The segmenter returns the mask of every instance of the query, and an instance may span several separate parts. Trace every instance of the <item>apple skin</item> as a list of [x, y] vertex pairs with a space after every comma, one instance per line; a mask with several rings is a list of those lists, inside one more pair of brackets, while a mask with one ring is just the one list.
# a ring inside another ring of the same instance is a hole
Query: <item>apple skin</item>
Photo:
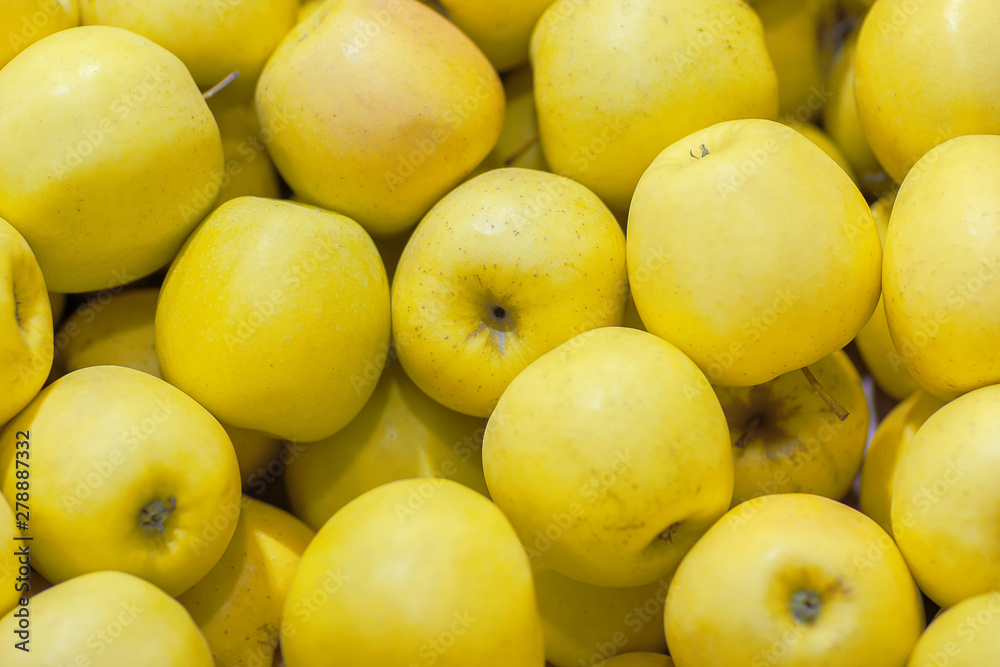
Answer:
[[115, 26], [143, 35], [176, 55], [186, 66], [201, 89], [206, 90], [217, 84], [233, 71], [238, 71], [239, 77], [224, 89], [224, 96], [234, 101], [249, 100], [266, 60], [296, 22], [299, 9], [298, 0], [243, 0], [219, 3], [214, 0], [188, 0], [182, 3], [171, 0], [145, 0], [141, 2], [126, 0], [80, 0], [82, 24]]
[[885, 313], [891, 338], [906, 368], [923, 388], [945, 401], [975, 388], [1000, 383], [1000, 357], [993, 352], [1000, 347], [1000, 328], [995, 324], [1000, 302], [1000, 135], [972, 135], [954, 138], [931, 150], [918, 162], [901, 185], [890, 216], [886, 240], [882, 287]]
[[[826, 402], [814, 393], [804, 374], [797, 369], [762, 385], [751, 387], [719, 387], [715, 389], [727, 417], [734, 452], [735, 482], [732, 507], [751, 498], [773, 493], [810, 493], [839, 500], [848, 493], [862, 463], [869, 427], [869, 411], [860, 376], [845, 352], [838, 351], [809, 366], [819, 384], [849, 412], [848, 418], [841, 422]], [[737, 444], [746, 433], [750, 434], [742, 444]]]
[[[40, 665], [90, 665], [94, 667], [115, 667], [140, 664], [144, 667], [214, 667], [211, 649], [191, 617], [179, 603], [154, 585], [130, 574], [114, 571], [103, 571], [81, 575], [30, 597], [31, 633], [39, 637], [57, 637], [58, 641], [28, 643], [29, 652], [16, 649], [14, 640], [0, 644], [0, 662], [6, 667], [36, 667]], [[12, 611], [0, 620], [0, 632], [15, 638], [19, 620]]]
[[52, 311], [43, 274], [29, 245], [17, 230], [0, 217], [0, 325], [0, 386], [4, 387], [0, 399], [0, 425], [4, 424], [29, 403], [41, 389], [50, 371], [53, 361], [53, 334]]
[[867, 202], [844, 171], [816, 145], [789, 127], [766, 119], [723, 122], [688, 136], [664, 150], [642, 176], [629, 211], [627, 244], [630, 285], [639, 315], [647, 330], [672, 343], [695, 361], [714, 385], [755, 386], [812, 363], [847, 345], [869, 319], [879, 299], [881, 252], [878, 232]]
[[918, 430], [931, 415], [943, 406], [945, 402], [919, 389], [897, 405], [880, 423], [868, 447], [862, 468], [859, 493], [859, 508], [892, 536], [891, 506], [893, 491], [893, 480], [901, 451], [915, 436]]
[[289, 501], [294, 512], [315, 530], [319, 530], [326, 521], [350, 501], [373, 488], [400, 479], [419, 477], [438, 477], [452, 479], [489, 497], [483, 473], [481, 451], [485, 420], [452, 411], [427, 396], [408, 378], [398, 362], [394, 360], [384, 370], [374, 392], [359, 414], [345, 427], [326, 439], [301, 445], [301, 452], [285, 467], [284, 476]]
[[918, 641], [906, 667], [935, 667], [943, 663], [951, 667], [977, 667], [1000, 664], [1000, 591], [992, 591], [965, 600], [941, 612], [932, 622]]
[[728, 509], [733, 490], [733, 461], [726, 420], [716, 396], [701, 371], [675, 347], [648, 333], [625, 327], [603, 327], [580, 334], [531, 363], [506, 389], [487, 425], [483, 450], [484, 473], [492, 497], [513, 523], [535, 564], [594, 586], [635, 588], [670, 576], [693, 543]]
[[155, 321], [156, 347], [165, 378], [200, 402], [225, 424], [260, 431], [275, 437], [309, 442], [325, 438], [346, 425], [361, 410], [374, 388], [389, 347], [389, 288], [384, 268], [373, 241], [356, 222], [339, 214], [282, 201], [245, 197], [227, 202], [209, 216], [192, 235], [170, 268], [161, 290]]
[[503, 124], [504, 96], [499, 76], [476, 45], [442, 15], [414, 0], [346, 0], [324, 4], [288, 34], [272, 55], [259, 79], [255, 100], [262, 127], [272, 131], [268, 149], [277, 169], [295, 192], [305, 200], [354, 218], [375, 236], [390, 236], [410, 228], [492, 150]]
[[899, 184], [920, 158], [933, 148], [952, 138], [965, 135], [1000, 134], [1000, 78], [994, 75], [1000, 68], [1000, 50], [994, 47], [1000, 19], [1000, 4], [992, 0], [942, 0], [934, 2], [914, 2], [910, 0], [880, 0], [866, 15], [860, 31], [854, 61], [855, 89], [857, 111], [865, 134], [878, 160], [893, 179]]
[[63, 0], [56, 2], [49, 0], [4, 0], [0, 13], [0, 35], [4, 36], [0, 41], [0, 69], [28, 46], [56, 32], [74, 27], [79, 24], [79, 0]]
[[547, 660], [557, 667], [575, 667], [592, 664], [603, 656], [640, 651], [667, 651], [663, 628], [663, 607], [670, 580], [663, 579], [641, 587], [612, 588], [592, 586], [561, 575], [549, 569], [541, 568], [534, 573], [536, 591], [545, 634]]
[[488, 171], [450, 192], [423, 219], [405, 247], [392, 286], [393, 337], [403, 368], [418, 387], [448, 408], [474, 416], [487, 417], [512, 379], [530, 362], [584, 330], [622, 324], [628, 291], [624, 235], [613, 215], [596, 196], [581, 185], [563, 177], [536, 170], [511, 168]]
[[968, 598], [1000, 588], [1000, 543], [996, 539], [996, 527], [1000, 522], [1000, 488], [996, 483], [1000, 462], [1000, 385], [993, 385], [969, 392], [938, 409], [918, 429], [915, 436], [900, 442], [892, 485], [890, 509], [893, 535], [917, 582], [926, 595], [942, 607], [948, 607]]
[[626, 212], [639, 178], [661, 150], [690, 133], [722, 121], [743, 118], [778, 118], [778, 82], [765, 46], [761, 21], [751, 8], [739, 0], [664, 0], [638, 3], [615, 0], [558, 0], [541, 17], [532, 36], [531, 59], [542, 149], [553, 172], [572, 178], [593, 190], [616, 214]]
[[304, 551], [314, 535], [313, 531], [293, 516], [266, 503], [244, 496], [234, 535], [228, 547], [214, 568], [202, 579], [178, 598], [192, 616], [211, 646], [217, 667], [241, 667], [258, 663], [270, 666], [277, 647], [285, 598], [290, 581]]
[[331, 518], [307, 547], [294, 574], [286, 597], [281, 638], [282, 653], [287, 667], [401, 667], [432, 662], [438, 667], [544, 667], [544, 643], [529, 561], [510, 524], [501, 511], [481, 495], [451, 480], [425, 479], [396, 480], [359, 496]]
[[[202, 406], [165, 382], [146, 373], [118, 366], [97, 366], [79, 370], [49, 385], [0, 432], [0, 484], [7, 499], [17, 499], [21, 453], [29, 450], [31, 476], [30, 507], [31, 552], [33, 564], [53, 584], [97, 570], [119, 570], [141, 576], [174, 596], [192, 586], [216, 564], [231, 538], [239, 512], [240, 478], [236, 456], [225, 430]], [[155, 503], [172, 507], [158, 527], [148, 515]]]
[[0, 100], [16, 99], [19, 103], [0, 106], [0, 177], [0, 213], [31, 245], [51, 291], [75, 293], [114, 287], [149, 275], [169, 262], [218, 196], [218, 182], [223, 173], [223, 152], [218, 127], [189, 72], [177, 57], [145, 38], [122, 29], [103, 26], [85, 26], [59, 32], [27, 48], [0, 71]]
[[543, 12], [552, 4], [554, 0], [508, 0], [502, 3], [491, 0], [441, 0], [441, 4], [446, 11], [446, 16], [475, 42], [499, 72], [505, 72], [528, 62], [529, 56], [529, 43], [534, 28]]
[[806, 494], [775, 494], [753, 499], [732, 509], [694, 546], [677, 571], [668, 592], [665, 614], [665, 631], [674, 661], [681, 667], [725, 667], [779, 664], [789, 667], [811, 667], [829, 662], [835, 653], [837, 667], [869, 667], [875, 655], [880, 666], [902, 667], [925, 625], [923, 602], [903, 559], [892, 540], [870, 518], [834, 500]]

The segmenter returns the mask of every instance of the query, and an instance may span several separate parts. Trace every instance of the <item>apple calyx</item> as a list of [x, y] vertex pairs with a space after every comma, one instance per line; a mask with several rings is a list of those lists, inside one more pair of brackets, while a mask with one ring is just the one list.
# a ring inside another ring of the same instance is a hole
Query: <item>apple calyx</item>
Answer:
[[140, 512], [140, 526], [147, 535], [162, 535], [164, 532], [164, 524], [177, 505], [176, 498], [172, 496], [168, 498], [166, 503], [158, 499], [149, 502]]
[[706, 148], [705, 144], [701, 144], [699, 148], [700, 148], [701, 154], [697, 155], [694, 154], [693, 149], [688, 152], [694, 158], [699, 160], [704, 157], [710, 154], [710, 151]]
[[819, 595], [814, 591], [806, 589], [801, 589], [793, 593], [790, 602], [790, 608], [793, 618], [801, 624], [810, 625], [814, 624], [820, 615], [822, 610], [822, 601]]
[[744, 448], [760, 426], [762, 422], [762, 417], [759, 415], [754, 415], [747, 421], [741, 434], [735, 441], [734, 446], [741, 449]]
[[814, 392], [827, 403], [827, 404], [836, 415], [840, 421], [843, 421], [849, 416], [849, 412], [825, 390], [807, 367], [802, 367], [802, 371]]

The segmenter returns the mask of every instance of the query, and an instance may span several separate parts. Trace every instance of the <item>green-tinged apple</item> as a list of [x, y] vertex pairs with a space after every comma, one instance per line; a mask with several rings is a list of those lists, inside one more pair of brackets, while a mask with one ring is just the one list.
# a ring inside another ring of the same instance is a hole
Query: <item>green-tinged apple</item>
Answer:
[[218, 128], [190, 73], [176, 56], [142, 36], [115, 27], [87, 26], [61, 31], [29, 47], [0, 71], [0, 192], [0, 215], [21, 232], [33, 249], [51, 291], [80, 292], [114, 287], [149, 274], [170, 262], [190, 232], [210, 208], [217, 195], [223, 169], [223, 152]]
[[393, 336], [401, 363], [413, 382], [434, 399], [455, 411], [487, 418], [510, 381], [530, 362], [584, 330], [622, 324], [627, 294], [624, 235], [613, 215], [591, 191], [568, 179], [541, 171], [510, 168], [487, 172], [451, 192], [423, 219], [404, 249], [392, 287]]
[[553, 0], [517, 0], [502, 2], [491, 0], [440, 0], [448, 18], [476, 43], [498, 71], [503, 72], [527, 63], [529, 56], [529, 44], [532, 33], [538, 20], [547, 7], [553, 4]]
[[47, 387], [0, 432], [0, 483], [5, 498], [20, 499], [22, 461], [30, 460], [30, 525], [32, 565], [53, 584], [90, 572], [113, 569], [141, 576], [174, 596], [184, 591], [205, 575], [221, 557], [234, 530], [240, 506], [240, 478], [236, 457], [226, 432], [208, 412], [181, 391], [146, 373], [118, 366], [96, 366], [67, 375]]
[[53, 335], [52, 312], [42, 272], [28, 244], [15, 228], [0, 217], [0, 385], [3, 389], [0, 399], [0, 425], [6, 422], [33, 399], [41, 389], [50, 371], [53, 361]]
[[493, 149], [503, 122], [504, 96], [499, 76], [475, 44], [443, 16], [415, 0], [348, 0], [326, 3], [289, 33], [265, 66], [256, 91], [256, 107], [263, 126], [280, 125], [267, 147], [275, 164], [292, 189], [306, 200], [352, 217], [374, 235], [387, 236], [409, 228]]
[[535, 583], [546, 643], [546, 656], [549, 662], [557, 667], [576, 667], [598, 663], [603, 659], [622, 653], [637, 651], [664, 652], [666, 647], [663, 625], [663, 608], [669, 584], [668, 580], [660, 580], [642, 587], [608, 588], [588, 585], [547, 569], [535, 571]]
[[671, 584], [664, 613], [667, 642], [677, 667], [721, 667], [779, 665], [786, 667], [814, 667], [835, 662], [838, 667], [903, 667], [925, 624], [922, 600], [904, 561], [892, 540], [870, 518], [834, 500], [808, 494], [782, 494], [759, 497], [737, 506], [712, 527], [684, 559]]
[[0, 33], [3, 37], [0, 41], [0, 69], [28, 46], [56, 32], [79, 25], [79, 0], [5, 0], [0, 7]]
[[722, 121], [743, 118], [778, 118], [778, 83], [765, 45], [761, 21], [742, 0], [658, 0], [641, 2], [558, 0], [543, 14], [532, 36], [531, 55], [542, 148], [552, 170], [587, 185], [615, 211], [626, 211], [638, 180], [660, 151], [690, 133]]
[[959, 136], [933, 149], [918, 162], [899, 189], [891, 214], [886, 241], [883, 274], [883, 296], [886, 319], [893, 343], [907, 369], [921, 386], [944, 400], [978, 387], [1000, 382], [1000, 328], [995, 321], [1000, 304], [1000, 135]]
[[929, 416], [913, 437], [901, 440], [892, 482], [890, 509], [893, 535], [916, 580], [926, 595], [943, 607], [951, 606], [967, 598], [1000, 588], [1000, 541], [995, 538], [1000, 521], [1000, 489], [996, 482], [1000, 469], [1000, 384], [972, 391], [948, 403]]
[[879, 161], [891, 177], [900, 183], [919, 159], [936, 146], [954, 137], [979, 134], [1000, 134], [1000, 76], [1000, 49], [995, 48], [1000, 21], [1000, 4], [993, 0], [937, 0], [929, 3], [910, 0], [882, 0], [873, 5], [865, 17], [859, 34], [854, 60], [856, 106], [865, 136]]
[[735, 474], [733, 506], [755, 497], [775, 493], [810, 493], [839, 500], [847, 494], [861, 466], [869, 428], [869, 411], [860, 376], [848, 356], [839, 350], [810, 366], [809, 370], [824, 389], [836, 398], [849, 415], [843, 422], [814, 390], [801, 371], [792, 371], [761, 385], [750, 387], [717, 387], [716, 392], [727, 418], [733, 447]]
[[[886, 316], [883, 298], [880, 294], [879, 302], [869, 321], [858, 333], [855, 339], [857, 349], [876, 383], [888, 394], [898, 400], [902, 400], [919, 388], [919, 384], [906, 367], [892, 340]], [[890, 216], [895, 198], [895, 192], [891, 191], [872, 204], [871, 208], [884, 249]]]
[[400, 667], [432, 663], [440, 667], [543, 667], [545, 661], [543, 636], [529, 561], [507, 518], [483, 496], [453, 481], [438, 479], [412, 479], [393, 482], [371, 490], [349, 503], [326, 523], [307, 548], [292, 579], [285, 603], [281, 642], [286, 667]]
[[161, 290], [155, 321], [156, 346], [165, 378], [197, 400], [224, 423], [288, 439], [314, 441], [327, 437], [346, 425], [360, 411], [375, 387], [379, 373], [369, 370], [388, 351], [390, 318], [388, 281], [374, 242], [355, 221], [339, 214], [282, 201], [245, 197], [222, 204], [196, 229], [172, 265]]
[[313, 531], [293, 516], [266, 503], [244, 496], [235, 532], [228, 547], [215, 567], [203, 579], [177, 598], [189, 612], [209, 642], [217, 667], [271, 666], [279, 641], [282, 615], [287, 591], [302, 554], [313, 537]]
[[0, 632], [9, 639], [0, 644], [0, 662], [6, 667], [74, 666], [101, 667], [213, 667], [212, 653], [205, 638], [181, 604], [147, 581], [126, 573], [114, 571], [100, 571], [76, 577], [31, 597], [28, 607], [30, 630], [22, 630], [24, 621], [13, 610], [0, 619]]
[[397, 361], [393, 361], [385, 369], [374, 392], [357, 417], [345, 427], [325, 440], [303, 444], [295, 443], [298, 455], [285, 468], [285, 483], [290, 504], [296, 515], [317, 530], [344, 505], [372, 488], [395, 480], [419, 477], [449, 478], [488, 496], [482, 469], [482, 438], [485, 420], [455, 412], [432, 400], [411, 382]]
[[687, 137], [664, 150], [641, 178], [629, 212], [627, 244], [629, 276], [638, 313], [648, 330], [677, 346], [697, 363], [714, 385], [755, 386], [815, 362], [848, 344], [869, 319], [879, 299], [881, 252], [878, 232], [866, 200], [844, 171], [816, 145], [790, 127], [764, 119], [721, 123]]
[[641, 586], [670, 576], [692, 544], [728, 509], [733, 490], [733, 459], [724, 412], [703, 373], [675, 347], [648, 333], [624, 327], [606, 327], [583, 333], [536, 360], [517, 376], [504, 393], [488, 423], [484, 437], [483, 459], [486, 479], [492, 498], [511, 520], [536, 565], [596, 586]]
[[915, 436], [918, 430], [931, 415], [944, 405], [942, 401], [922, 390], [917, 389], [907, 398], [895, 406], [880, 423], [868, 447], [863, 464], [860, 481], [859, 500], [861, 510], [892, 536], [891, 507], [893, 488], [893, 478], [898, 464], [900, 452]]

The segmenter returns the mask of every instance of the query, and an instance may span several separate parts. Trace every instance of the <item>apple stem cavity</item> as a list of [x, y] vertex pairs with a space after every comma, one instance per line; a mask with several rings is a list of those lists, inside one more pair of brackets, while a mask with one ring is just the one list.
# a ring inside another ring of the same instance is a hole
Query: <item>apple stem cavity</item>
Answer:
[[825, 390], [807, 367], [802, 367], [802, 371], [814, 392], [823, 400], [824, 400], [831, 409], [836, 415], [840, 421], [844, 421], [849, 415], [849, 412]]
[[527, 142], [511, 155], [504, 160], [503, 163], [505, 167], [509, 167], [514, 162], [524, 155], [529, 150], [538, 143], [540, 139], [540, 135], [536, 134]]
[[706, 148], [705, 144], [701, 144], [700, 147], [701, 155], [694, 155], [693, 149], [689, 152], [692, 157], [699, 160], [704, 157], [710, 154], [710, 151]]
[[239, 77], [239, 71], [233, 71], [218, 83], [213, 86], [202, 94], [203, 98], [207, 101], [234, 81]]
[[166, 503], [158, 499], [156, 499], [147, 504], [140, 512], [140, 524], [144, 532], [148, 535], [162, 535], [164, 532], [164, 526], [165, 522], [177, 505], [175, 497], [169, 497]]
[[743, 431], [734, 444], [738, 448], [742, 449], [747, 445], [750, 439], [755, 433], [759, 427], [762, 421], [761, 417], [758, 415], [754, 415], [745, 425]]
[[822, 606], [822, 601], [818, 594], [811, 590], [798, 590], [792, 596], [790, 603], [790, 607], [793, 617], [797, 622], [808, 625], [812, 625], [818, 618], [821, 612]]

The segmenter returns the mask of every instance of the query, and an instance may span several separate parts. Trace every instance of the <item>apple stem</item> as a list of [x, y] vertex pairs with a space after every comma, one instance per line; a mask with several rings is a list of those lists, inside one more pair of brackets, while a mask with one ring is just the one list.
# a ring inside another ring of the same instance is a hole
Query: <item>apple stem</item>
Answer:
[[213, 86], [208, 90], [204, 92], [202, 96], [206, 100], [211, 98], [239, 77], [239, 71], [233, 71], [218, 83]]
[[539, 142], [540, 138], [540, 134], [535, 134], [532, 138], [511, 155], [504, 160], [504, 166], [509, 167], [514, 162], [521, 157], [529, 150]]
[[756, 415], [747, 422], [741, 435], [737, 439], [734, 444], [738, 448], [744, 448], [747, 444], [762, 422], [761, 417]]
[[840, 421], [843, 421], [849, 416], [849, 412], [825, 390], [807, 367], [802, 367], [802, 371], [814, 392], [827, 403], [827, 404], [836, 415]]

